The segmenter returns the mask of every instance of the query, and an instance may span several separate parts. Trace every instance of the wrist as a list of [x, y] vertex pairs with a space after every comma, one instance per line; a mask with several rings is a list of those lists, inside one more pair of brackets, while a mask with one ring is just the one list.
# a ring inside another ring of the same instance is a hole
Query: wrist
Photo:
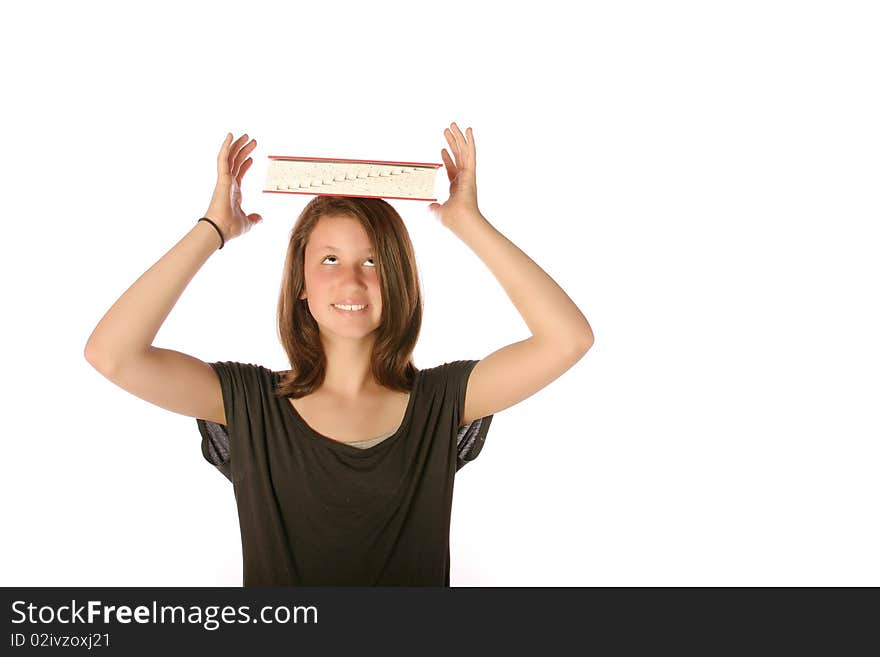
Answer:
[[457, 216], [453, 219], [446, 222], [446, 227], [458, 237], [463, 238], [464, 234], [469, 233], [475, 230], [481, 230], [492, 226], [486, 218], [479, 210], [467, 212]]
[[225, 231], [220, 223], [207, 216], [206, 216], [199, 219], [197, 223], [204, 223], [209, 227], [211, 231], [215, 233], [215, 237], [219, 240], [219, 245], [218, 250], [223, 248], [227, 239], [228, 231]]

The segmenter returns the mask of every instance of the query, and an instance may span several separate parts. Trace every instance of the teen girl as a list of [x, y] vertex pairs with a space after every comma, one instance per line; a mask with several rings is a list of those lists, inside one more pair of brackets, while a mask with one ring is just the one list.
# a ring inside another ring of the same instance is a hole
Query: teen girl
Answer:
[[206, 216], [119, 298], [94, 329], [84, 352], [89, 363], [113, 383], [156, 406], [197, 419], [204, 457], [232, 481], [240, 521], [244, 586], [312, 585], [449, 586], [449, 528], [455, 473], [480, 452], [493, 415], [530, 397], [572, 367], [593, 345], [592, 327], [574, 303], [548, 275], [485, 218], [477, 206], [475, 142], [471, 128], [465, 136], [454, 122], [444, 133], [452, 153], [440, 151], [451, 185], [447, 202], [428, 206], [443, 226], [467, 244], [496, 277], [533, 334], [477, 360], [457, 360], [426, 369], [415, 368], [412, 356], [421, 326], [422, 302], [413, 248], [401, 216], [380, 198], [316, 196], [300, 213], [289, 240], [278, 308], [278, 328], [292, 369], [278, 372], [256, 364], [225, 361], [207, 363], [181, 352], [151, 346], [160, 327], [189, 282], [212, 254], [262, 221], [260, 214], [245, 215], [241, 207], [241, 179], [251, 166], [256, 141], [227, 135], [217, 157], [218, 179]]

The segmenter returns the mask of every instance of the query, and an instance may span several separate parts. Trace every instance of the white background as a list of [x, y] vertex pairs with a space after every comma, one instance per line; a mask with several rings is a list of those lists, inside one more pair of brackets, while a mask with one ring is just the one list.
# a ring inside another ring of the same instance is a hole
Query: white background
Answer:
[[[270, 154], [439, 162], [444, 129], [453, 121], [475, 133], [479, 203], [484, 215], [560, 284], [591, 322], [597, 342], [581, 362], [534, 396], [495, 415], [484, 450], [456, 479], [451, 538], [451, 586], [880, 585], [878, 374], [878, 175], [880, 171], [880, 22], [873, 2], [762, 2], [466, 3], [179, 3], [145, 6], [52, 2], [4, 7], [0, 43], [4, 64], [3, 143], [3, 375], [2, 585], [241, 585], [241, 546], [232, 484], [202, 458], [196, 420], [163, 410], [115, 386], [84, 361], [85, 340], [111, 304], [204, 216], [215, 183], [217, 151], [227, 132], [256, 138], [255, 164], [243, 180], [244, 211], [263, 214], [264, 223], [212, 255], [179, 300], [153, 342], [209, 361], [233, 360], [289, 369], [275, 330], [275, 313], [286, 243], [294, 220], [311, 197], [261, 193]], [[426, 202], [394, 201], [414, 241], [427, 308], [414, 362], [422, 369], [455, 359], [478, 359], [530, 333], [493, 275], [465, 244], [429, 216]], [[445, 201], [449, 188], [440, 170], [436, 196]]]

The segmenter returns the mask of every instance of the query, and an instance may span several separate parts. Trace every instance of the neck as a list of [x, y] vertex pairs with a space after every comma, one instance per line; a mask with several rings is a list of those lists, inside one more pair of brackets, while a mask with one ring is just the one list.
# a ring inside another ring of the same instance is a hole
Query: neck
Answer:
[[372, 374], [371, 359], [374, 340], [371, 335], [367, 338], [353, 339], [333, 336], [323, 342], [327, 362], [325, 376], [320, 390], [345, 400], [355, 400], [369, 394], [375, 393], [379, 387]]

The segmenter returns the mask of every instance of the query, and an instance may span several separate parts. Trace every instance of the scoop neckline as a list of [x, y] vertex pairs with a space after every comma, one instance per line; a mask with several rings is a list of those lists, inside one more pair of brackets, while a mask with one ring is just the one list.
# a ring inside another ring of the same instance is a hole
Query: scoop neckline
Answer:
[[[290, 401], [288, 397], [278, 398], [289, 410], [287, 411], [297, 424], [320, 443], [324, 444], [331, 448], [336, 448], [358, 454], [368, 453], [388, 443], [396, 442], [397, 438], [409, 425], [414, 406], [419, 374], [417, 369], [412, 389], [410, 392], [404, 416], [397, 430], [390, 436], [369, 447], [357, 447], [350, 443], [343, 442], [329, 437], [319, 432], [309, 425]], [[281, 378], [279, 372], [274, 372], [276, 383]], [[352, 441], [358, 443], [365, 441]]]

